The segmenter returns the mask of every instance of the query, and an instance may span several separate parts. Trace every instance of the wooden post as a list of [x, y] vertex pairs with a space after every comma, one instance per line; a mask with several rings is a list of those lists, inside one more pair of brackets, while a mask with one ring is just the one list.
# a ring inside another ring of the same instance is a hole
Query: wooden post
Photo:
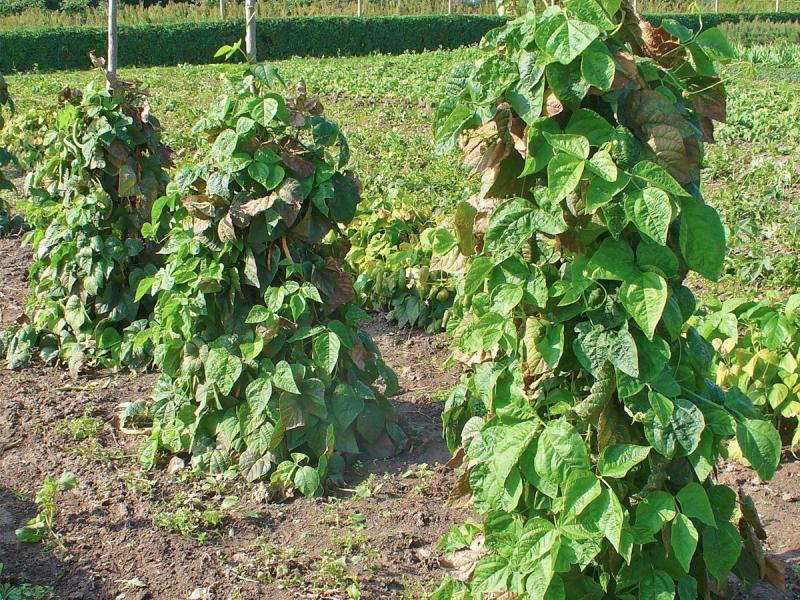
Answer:
[[357, 0], [357, 16], [362, 18], [363, 14], [363, 0]]
[[633, 0], [633, 6], [634, 12], [638, 14], [638, 0]]
[[107, 38], [108, 40], [106, 74], [108, 86], [110, 87], [112, 82], [116, 79], [117, 73], [118, 38], [117, 27], [117, 0], [108, 0], [108, 27]]
[[226, 19], [225, 18], [226, 0], [219, 0], [220, 19], [222, 20]]
[[775, 12], [780, 12], [780, 0], [775, 0]]
[[720, 12], [720, 0], [715, 0], [715, 12], [718, 13]]
[[245, 8], [246, 28], [245, 45], [247, 58], [251, 62], [256, 62], [256, 32], [255, 9], [255, 0], [245, 0]]
[[453, 0], [448, 0], [448, 14], [452, 14], [453, 2]]

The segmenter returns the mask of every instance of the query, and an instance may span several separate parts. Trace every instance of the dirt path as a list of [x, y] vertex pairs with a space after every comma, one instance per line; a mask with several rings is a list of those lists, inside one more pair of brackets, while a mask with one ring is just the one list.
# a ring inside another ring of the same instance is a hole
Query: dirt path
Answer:
[[[194, 476], [183, 470], [171, 474], [164, 464], [150, 476], [139, 471], [135, 451], [142, 438], [121, 434], [115, 422], [120, 403], [147, 398], [155, 376], [101, 373], [72, 380], [65, 371], [38, 366], [19, 372], [0, 370], [0, 561], [5, 563], [5, 574], [53, 586], [56, 596], [65, 600], [281, 599], [418, 599], [443, 575], [436, 561], [435, 543], [446, 530], [469, 515], [449, 509], [445, 503], [454, 479], [444, 466], [449, 456], [440, 436], [441, 393], [455, 383], [455, 375], [439, 371], [448, 351], [444, 338], [396, 330], [379, 319], [370, 329], [389, 365], [397, 371], [402, 390], [395, 400], [412, 443], [402, 455], [381, 461], [366, 461], [349, 472], [349, 488], [328, 499], [298, 499], [281, 503], [267, 502], [267, 486]], [[800, 464], [784, 464], [773, 483], [761, 485], [750, 471], [736, 466], [724, 467], [723, 479], [754, 494], [770, 536], [769, 552], [795, 565], [800, 557], [800, 500]], [[63, 547], [17, 544], [13, 531], [37, 512], [32, 499], [46, 474], [58, 475], [66, 468], [77, 474], [77, 488], [63, 494], [58, 511], [57, 531], [62, 537]], [[27, 295], [25, 268], [30, 256], [14, 239], [0, 239], [0, 321], [13, 322]], [[792, 589], [784, 595], [759, 590], [750, 598], [798, 598], [800, 593]], [[208, 524], [209, 510], [222, 513], [218, 526]], [[237, 497], [233, 509], [221, 509], [224, 498]]]

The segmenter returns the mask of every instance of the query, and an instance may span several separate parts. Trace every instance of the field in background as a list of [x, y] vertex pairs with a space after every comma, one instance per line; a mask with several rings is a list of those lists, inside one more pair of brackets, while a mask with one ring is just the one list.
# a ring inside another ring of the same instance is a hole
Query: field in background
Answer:
[[[42, 0], [13, 0], [0, 9], [0, 29], [14, 29], [87, 25], [104, 26], [107, 18], [105, 8], [94, 0], [61, 0], [61, 11], [36, 8]], [[219, 2], [212, 0], [201, 0], [194, 2], [147, 6], [132, 4], [122, 4], [119, 9], [118, 22], [122, 24], [164, 23], [216, 20], [220, 18]], [[445, 14], [450, 9], [456, 13], [496, 14], [495, 2], [490, 0], [420, 0], [363, 0], [363, 16]], [[638, 0], [637, 9], [643, 13], [698, 12], [770, 12], [776, 9], [776, 0], [675, 0]], [[358, 0], [258, 0], [256, 14], [260, 17], [299, 16], [344, 16], [357, 14]], [[244, 4], [231, 0], [226, 0], [225, 16], [229, 19], [244, 18]], [[778, 9], [789, 12], [800, 10], [800, 0], [779, 0]], [[537, 3], [544, 7], [543, 0]]]
[[[785, 43], [739, 48], [742, 61], [755, 61], [733, 65], [738, 77], [729, 83], [729, 123], [721, 128], [716, 146], [709, 146], [705, 176], [709, 200], [722, 211], [731, 233], [728, 275], [710, 292], [716, 295], [740, 290], [757, 294], [764, 289], [788, 291], [800, 285], [800, 72], [800, 45]], [[354, 148], [353, 168], [364, 180], [366, 194], [365, 207], [399, 191], [420, 205], [444, 213], [470, 192], [457, 156], [437, 156], [432, 150], [431, 118], [444, 90], [446, 79], [453, 65], [474, 59], [477, 51], [471, 48], [411, 55], [329, 59], [295, 59], [277, 63], [289, 82], [304, 77], [310, 90], [324, 91], [329, 115], [341, 122]], [[178, 150], [178, 162], [189, 160], [204, 142], [191, 135], [191, 127], [222, 88], [222, 75], [232, 67], [224, 65], [187, 66], [122, 70], [121, 76], [143, 81], [153, 94], [153, 110], [163, 122], [166, 141]], [[8, 76], [8, 83], [17, 101], [18, 110], [52, 110], [58, 92], [65, 85], [80, 86], [99, 75], [88, 71]]]

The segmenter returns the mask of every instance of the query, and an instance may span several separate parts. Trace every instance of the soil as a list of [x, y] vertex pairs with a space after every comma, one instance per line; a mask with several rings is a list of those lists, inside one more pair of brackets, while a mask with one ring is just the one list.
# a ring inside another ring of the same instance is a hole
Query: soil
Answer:
[[[435, 545], [448, 528], [471, 515], [446, 506], [455, 478], [445, 465], [450, 456], [441, 438], [441, 393], [454, 385], [458, 374], [440, 370], [448, 352], [445, 338], [395, 328], [378, 315], [370, 329], [389, 365], [397, 371], [402, 390], [394, 399], [411, 443], [400, 456], [356, 463], [348, 474], [348, 487], [326, 498], [273, 500], [267, 486], [193, 476], [175, 460], [148, 474], [139, 469], [135, 452], [143, 438], [121, 432], [117, 421], [121, 404], [147, 398], [155, 376], [95, 371], [74, 380], [65, 371], [39, 365], [17, 372], [0, 369], [0, 557], [6, 577], [52, 586], [55, 596], [66, 600], [135, 600], [274, 599], [421, 598], [443, 575]], [[788, 564], [800, 564], [800, 464], [786, 461], [771, 484], [762, 484], [749, 469], [734, 464], [723, 466], [722, 479], [754, 496], [769, 535], [768, 552]], [[46, 545], [18, 544], [13, 531], [37, 513], [33, 498], [46, 474], [58, 477], [65, 469], [76, 473], [77, 487], [59, 495], [56, 528], [60, 543]], [[0, 239], [0, 327], [15, 321], [27, 296], [26, 269], [31, 254], [14, 238]], [[800, 587], [792, 583], [785, 594], [766, 589], [739, 598], [800, 598]], [[221, 520], [216, 527], [203, 520], [207, 509], [221, 510]], [[223, 499], [234, 495], [238, 500], [234, 508], [220, 509]]]

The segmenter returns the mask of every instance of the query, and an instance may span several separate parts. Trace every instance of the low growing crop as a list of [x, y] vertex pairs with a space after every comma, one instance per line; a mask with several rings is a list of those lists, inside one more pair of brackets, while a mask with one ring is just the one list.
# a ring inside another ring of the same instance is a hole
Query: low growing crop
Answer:
[[159, 450], [190, 453], [195, 469], [219, 472], [235, 466], [251, 481], [270, 474], [276, 486], [314, 495], [326, 478], [340, 479], [344, 465], [343, 456], [381, 447], [387, 451], [405, 443], [391, 404], [375, 384], [382, 378], [390, 395], [396, 387], [396, 377], [383, 363], [373, 342], [359, 327], [367, 315], [354, 305], [354, 286], [342, 263], [350, 245], [340, 232], [353, 218], [360, 198], [360, 183], [345, 167], [350, 151], [337, 125], [325, 118], [318, 98], [308, 94], [302, 81], [290, 98], [273, 90], [283, 82], [273, 67], [252, 64], [231, 79], [228, 91], [216, 99], [194, 129], [197, 136], [207, 136], [211, 145], [200, 162], [179, 172], [169, 194], [155, 202], [144, 232], [151, 239], [163, 241], [164, 267], [139, 282], [135, 302], [152, 294], [156, 302], [151, 326], [137, 337], [138, 346], [155, 346], [155, 364], [163, 371], [154, 391], [152, 438], [141, 449], [142, 464], [151, 468]]
[[26, 182], [28, 197], [17, 204], [31, 230], [23, 239], [32, 246], [35, 257], [29, 271], [32, 293], [26, 307], [27, 323], [21, 327], [7, 349], [8, 364], [14, 368], [27, 361], [34, 346], [45, 361], [62, 361], [76, 374], [86, 363], [109, 367], [129, 366], [142, 368], [149, 362], [148, 347], [133, 348], [133, 336], [146, 325], [149, 310], [132, 297], [140, 280], [155, 271], [158, 258], [152, 246], [146, 246], [140, 232], [154, 201], [163, 193], [168, 177], [163, 167], [170, 163], [168, 150], [160, 143], [159, 122], [151, 113], [147, 96], [131, 84], [119, 83], [112, 89], [95, 89], [91, 83], [84, 91], [66, 88], [60, 93], [60, 108], [55, 119], [55, 127], [43, 135], [41, 155]]
[[456, 337], [455, 357], [473, 367], [448, 401], [443, 419], [448, 441], [464, 469], [454, 496], [470, 500], [485, 518], [481, 528], [457, 528], [444, 545], [476, 561], [460, 578], [445, 581], [434, 598], [481, 598], [491, 595], [552, 600], [566, 598], [723, 598], [731, 571], [748, 586], [764, 579], [781, 585], [780, 569], [761, 549], [762, 530], [748, 497], [714, 481], [716, 464], [734, 438], [762, 480], [772, 477], [782, 448], [777, 432], [751, 400], [738, 389], [725, 390], [709, 379], [714, 350], [688, 322], [695, 312], [695, 297], [683, 282], [689, 270], [715, 281], [723, 267], [726, 243], [723, 225], [715, 209], [704, 202], [699, 183], [704, 141], [713, 141], [713, 121], [725, 120], [726, 94], [713, 61], [730, 57], [732, 50], [717, 30], [696, 34], [668, 18], [657, 28], [639, 19], [626, 0], [570, 0], [537, 13], [532, 9], [484, 38], [482, 61], [457, 68], [435, 118], [436, 137], [444, 150], [463, 142], [466, 163], [481, 177], [481, 193], [455, 210], [454, 231], [439, 233], [439, 250], [467, 262], [448, 331]]
[[[8, 180], [7, 174], [3, 171], [16, 163], [15, 157], [4, 142], [0, 147], [0, 192], [14, 190], [13, 184]], [[6, 234], [14, 229], [19, 229], [20, 223], [18, 218], [11, 215], [10, 207], [5, 199], [0, 195], [0, 235]], [[3, 77], [0, 75], [0, 135], [2, 132], [6, 122], [6, 112], [13, 115], [14, 105], [8, 91], [7, 85]]]
[[697, 320], [696, 326], [701, 335], [710, 342], [719, 353], [714, 363], [717, 385], [738, 389], [751, 398], [753, 402], [773, 418], [779, 430], [787, 434], [792, 450], [800, 446], [800, 294], [794, 294], [782, 305], [769, 300], [753, 301], [742, 298], [733, 298], [711, 305], [708, 313]]
[[347, 258], [357, 276], [355, 287], [366, 309], [388, 309], [387, 316], [401, 326], [422, 327], [431, 332], [440, 330], [453, 299], [456, 283], [439, 265], [431, 264], [434, 242], [435, 224], [430, 208], [416, 206], [414, 201], [405, 199], [397, 192], [361, 211], [351, 225], [347, 234], [352, 246]]
[[61, 544], [61, 539], [55, 529], [55, 522], [57, 515], [59, 492], [72, 490], [76, 483], [75, 475], [69, 471], [64, 471], [58, 480], [49, 475], [46, 476], [41, 489], [36, 493], [35, 504], [40, 507], [40, 512], [15, 532], [17, 540], [23, 543], [38, 543], [44, 540], [48, 540], [56, 544]]

